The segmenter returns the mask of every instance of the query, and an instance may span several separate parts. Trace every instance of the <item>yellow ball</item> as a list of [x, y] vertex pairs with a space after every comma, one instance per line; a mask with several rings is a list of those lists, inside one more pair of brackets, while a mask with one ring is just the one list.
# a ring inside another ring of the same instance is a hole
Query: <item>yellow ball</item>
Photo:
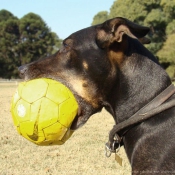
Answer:
[[65, 86], [59, 82], [55, 81], [51, 79], [42, 78], [40, 79], [36, 79], [29, 81], [20, 83], [15, 94], [12, 99], [11, 106], [11, 112], [13, 120], [18, 132], [24, 137], [34, 143], [38, 145], [58, 145], [62, 144], [69, 139], [73, 132], [70, 127], [77, 113], [78, 109], [78, 105], [75, 98], [69, 89]]

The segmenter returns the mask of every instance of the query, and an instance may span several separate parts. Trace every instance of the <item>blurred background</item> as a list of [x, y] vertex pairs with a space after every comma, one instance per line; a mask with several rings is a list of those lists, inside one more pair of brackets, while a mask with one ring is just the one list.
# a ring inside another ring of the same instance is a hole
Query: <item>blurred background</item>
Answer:
[[0, 78], [4, 78], [9, 79], [18, 78], [18, 74], [17, 67], [43, 57], [48, 56], [56, 52], [59, 48], [63, 40], [75, 31], [97, 24], [104, 22], [105, 20], [119, 16], [127, 18], [141, 25], [149, 26], [152, 29], [148, 36], [152, 42], [148, 45], [145, 46], [157, 57], [172, 79], [175, 77], [175, 0], [149, 0], [145, 1], [141, 0], [95, 0], [91, 2], [83, 0], [73, 0], [75, 1], [68, 0], [60, 1], [54, 0], [50, 1], [46, 0], [29, 1], [17, 0], [13, 1], [8, 0], [1, 2], [0, 19]]

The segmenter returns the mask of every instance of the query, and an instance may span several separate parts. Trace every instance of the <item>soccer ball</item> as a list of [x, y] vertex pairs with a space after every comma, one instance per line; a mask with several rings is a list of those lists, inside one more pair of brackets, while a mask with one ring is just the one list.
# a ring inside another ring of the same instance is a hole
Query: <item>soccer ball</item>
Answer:
[[20, 134], [27, 139], [34, 143], [38, 145], [62, 145], [65, 141], [69, 139], [73, 132], [70, 127], [77, 113], [78, 109], [78, 104], [75, 98], [70, 90], [65, 86], [59, 82], [52, 80], [53, 79], [39, 78], [41, 79], [36, 79], [25, 82], [20, 83], [17, 90], [12, 99], [11, 106], [11, 112], [14, 123], [19, 134]]

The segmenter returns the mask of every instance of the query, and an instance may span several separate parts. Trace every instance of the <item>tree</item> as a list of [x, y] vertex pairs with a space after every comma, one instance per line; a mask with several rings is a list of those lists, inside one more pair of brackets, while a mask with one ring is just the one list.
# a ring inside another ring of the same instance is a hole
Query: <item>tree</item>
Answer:
[[9, 12], [5, 10], [1, 10], [0, 13], [0, 39], [1, 37], [0, 44], [0, 77], [10, 78], [12, 73], [13, 74], [16, 75], [17, 71], [16, 72], [16, 67], [18, 60], [17, 56], [15, 52], [15, 47], [14, 47], [18, 42], [19, 31], [18, 30], [18, 18], [14, 16]]
[[102, 11], [98, 13], [94, 16], [93, 20], [92, 25], [96, 25], [97, 24], [102, 23], [108, 19], [108, 12], [106, 11]]
[[1, 36], [0, 45], [0, 77], [8, 78], [17, 77], [18, 75], [17, 67], [23, 64], [29, 63], [29, 62], [37, 60], [38, 58], [47, 56], [51, 54], [56, 51], [60, 47], [61, 41], [57, 35], [49, 29], [49, 28], [39, 15], [32, 13], [27, 14], [23, 18], [19, 19], [14, 16], [9, 12], [5, 10], [0, 10], [0, 38]]
[[126, 0], [124, 1], [120, 0], [116, 0], [118, 1], [114, 1], [114, 2], [110, 9], [109, 18], [119, 17], [123, 17], [128, 19], [137, 23], [143, 22], [143, 20], [147, 14], [148, 13], [146, 9], [145, 10], [144, 2], [141, 0]]
[[161, 59], [160, 61], [164, 63], [168, 63], [170, 65], [167, 70], [167, 71], [171, 78], [175, 77], [175, 20], [171, 21], [173, 22], [170, 22], [166, 28], [167, 39], [163, 45], [162, 49], [157, 52], [158, 57], [162, 58]]
[[161, 50], [159, 50], [159, 52], [157, 54], [161, 59], [162, 57], [161, 61], [164, 62], [168, 62], [172, 64], [175, 64], [175, 33], [170, 35], [169, 35]]
[[4, 21], [8, 20], [9, 18], [16, 19], [18, 18], [16, 17], [11, 13], [8, 11], [3, 9], [3, 10], [0, 11], [0, 20], [1, 22]]
[[50, 55], [54, 49], [57, 44], [58, 47], [58, 44], [60, 41], [56, 34], [50, 31], [50, 30], [47, 25], [42, 19], [41, 17], [33, 13], [29, 13], [22, 18], [20, 20], [19, 27], [20, 37], [20, 41], [18, 45], [18, 47], [21, 49], [18, 49], [19, 53], [17, 54], [20, 56], [21, 64], [25, 64], [35, 60], [42, 56], [42, 57]]

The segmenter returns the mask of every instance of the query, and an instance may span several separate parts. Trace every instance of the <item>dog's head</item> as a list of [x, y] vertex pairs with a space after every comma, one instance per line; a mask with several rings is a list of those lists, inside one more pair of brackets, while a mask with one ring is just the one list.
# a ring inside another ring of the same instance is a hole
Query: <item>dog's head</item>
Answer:
[[117, 73], [118, 67], [120, 67], [125, 58], [125, 55], [129, 47], [128, 42], [129, 38], [133, 38], [133, 40], [140, 40], [140, 42], [146, 43], [150, 42], [144, 37], [149, 31], [149, 28], [137, 25], [126, 19], [122, 18], [115, 18], [105, 22], [102, 24], [83, 29], [72, 34], [63, 41], [62, 46], [58, 52], [51, 56], [20, 67], [19, 70], [22, 77], [27, 80], [43, 77], [50, 78], [61, 82], [71, 89], [77, 99], [79, 106], [79, 111], [72, 125], [72, 129], [75, 129], [84, 124], [89, 118], [93, 114], [101, 110], [107, 103], [107, 97], [117, 80]]

